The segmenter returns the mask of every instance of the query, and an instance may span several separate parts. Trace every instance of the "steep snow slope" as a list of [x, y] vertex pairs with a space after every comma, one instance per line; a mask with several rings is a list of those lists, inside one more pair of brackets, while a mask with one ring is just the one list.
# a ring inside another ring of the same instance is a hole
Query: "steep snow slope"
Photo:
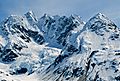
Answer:
[[0, 25], [0, 80], [3, 81], [119, 81], [120, 79], [120, 31], [118, 27], [109, 19], [103, 14], [99, 13], [97, 14], [93, 17], [87, 22], [82, 21], [80, 17], [76, 15], [71, 15], [70, 17], [62, 16], [62, 17], [57, 15], [55, 16], [50, 16], [46, 14], [42, 17], [38, 19], [31, 10], [23, 16], [19, 16], [13, 15], [4, 20]]
[[67, 40], [69, 36], [70, 40], [72, 38], [73, 39], [69, 41], [74, 41], [74, 39], [72, 37], [74, 36], [75, 37], [82, 27], [83, 27], [84, 23], [80, 18], [79, 16], [75, 15], [71, 15], [70, 17], [62, 16], [63, 17], [57, 16], [50, 16], [46, 14], [44, 16], [39, 19], [38, 24], [41, 31], [42, 31], [46, 41], [50, 47], [62, 48], [67, 44], [68, 40]]
[[85, 24], [83, 28], [79, 34], [77, 38], [79, 40], [76, 40], [78, 45], [76, 46], [66, 45], [65, 49], [63, 49], [61, 55], [58, 56], [55, 60], [46, 70], [41, 72], [43, 74], [41, 75], [42, 81], [118, 81], [120, 80], [119, 76], [120, 70], [119, 62], [120, 62], [119, 56], [120, 42], [119, 43], [120, 37], [120, 32], [116, 25], [111, 21], [104, 15], [100, 13], [93, 17]]
[[[0, 28], [0, 62], [1, 62], [0, 66], [3, 67], [5, 66], [5, 68], [0, 68], [5, 72], [6, 72], [11, 76], [7, 78], [7, 77], [2, 74], [1, 76], [2, 78], [0, 79], [4, 79], [4, 78], [9, 81], [9, 80], [11, 81], [13, 80], [8, 78], [12, 77], [16, 77], [21, 75], [22, 77], [24, 73], [24, 75], [30, 77], [27, 75], [33, 76], [30, 74], [32, 74], [38, 69], [42, 69], [46, 66], [50, 65], [53, 61], [60, 53], [61, 49], [54, 48], [48, 47], [47, 47], [43, 36], [41, 31], [39, 29], [37, 25], [37, 21], [38, 22], [32, 11], [30, 11], [23, 16], [19, 16], [13, 15], [9, 17], [2, 22], [1, 21]], [[16, 79], [19, 81], [24, 81], [20, 79], [20, 77], [19, 77], [17, 78]], [[15, 79], [16, 78], [13, 78], [14, 81]]]

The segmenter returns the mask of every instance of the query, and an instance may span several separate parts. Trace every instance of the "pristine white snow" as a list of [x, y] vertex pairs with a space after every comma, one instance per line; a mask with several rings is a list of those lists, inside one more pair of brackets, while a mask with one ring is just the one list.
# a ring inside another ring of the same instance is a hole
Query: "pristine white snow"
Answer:
[[[27, 12], [24, 16], [19, 16], [13, 15], [4, 20], [0, 25], [0, 80], [3, 81], [58, 81], [119, 81], [120, 79], [120, 31], [118, 27], [110, 20], [103, 14], [101, 13], [98, 14], [93, 17], [87, 22], [82, 21], [79, 16], [75, 15], [71, 15], [70, 17], [62, 16], [62, 17], [57, 15], [55, 16], [50, 16], [46, 14], [42, 17], [39, 19], [36, 17], [32, 11]], [[5, 63], [6, 59], [11, 60]]]
[[[106, 81], [118, 81], [120, 80], [119, 75], [119, 67], [120, 69], [119, 62], [120, 62], [119, 55], [117, 56], [115, 55], [117, 50], [117, 54], [119, 54], [120, 44], [119, 40], [120, 38], [118, 34], [120, 34], [120, 31], [116, 27], [113, 22], [108, 19], [107, 17], [100, 13], [99, 13], [88, 21], [80, 32], [76, 39], [78, 39], [73, 43], [69, 43], [69, 44], [73, 44], [74, 47], [74, 44], [76, 48], [82, 50], [79, 52], [71, 52], [71, 55], [69, 54], [70, 52], [68, 51], [67, 50], [68, 47], [64, 50], [62, 54], [63, 54], [61, 58], [61, 56], [57, 57], [63, 61], [59, 62], [54, 62], [51, 66], [47, 68], [45, 72], [40, 75], [42, 79], [42, 81], [59, 81], [57, 80], [64, 81], [84, 81], [82, 80], [89, 81], [101, 81], [99, 80]], [[78, 73], [75, 72], [75, 68], [76, 69], [79, 67]], [[116, 37], [113, 37], [111, 38], [112, 35], [116, 35]], [[84, 73], [80, 74], [78, 74], [82, 72]], [[76, 45], [74, 43], [77, 42]], [[68, 55], [67, 57], [64, 55]], [[77, 47], [81, 46], [80, 47], [80, 48]], [[80, 77], [75, 77], [78, 76]]]

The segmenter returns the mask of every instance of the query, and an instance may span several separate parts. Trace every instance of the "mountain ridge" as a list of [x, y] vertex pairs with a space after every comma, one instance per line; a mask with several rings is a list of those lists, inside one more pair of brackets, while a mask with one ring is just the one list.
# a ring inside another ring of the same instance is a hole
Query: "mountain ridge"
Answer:
[[[21, 81], [23, 81], [17, 76], [24, 75], [25, 75], [30, 78], [30, 76], [35, 77], [36, 77], [36, 80], [41, 81], [118, 81], [120, 80], [119, 76], [120, 70], [119, 64], [120, 64], [119, 56], [120, 50], [119, 52], [120, 46], [120, 31], [118, 27], [108, 18], [103, 14], [99, 13], [92, 17], [86, 22], [82, 21], [82, 19], [77, 15], [71, 15], [70, 17], [64, 16], [50, 16], [46, 14], [42, 17], [41, 18], [37, 18], [33, 12], [29, 11], [23, 16], [19, 16], [13, 15], [4, 20], [0, 25], [0, 45], [1, 43], [0, 50], [0, 61], [3, 67], [7, 67], [7, 69], [2, 69], [9, 73], [11, 78], [14, 75], [13, 79], [15, 78], [14, 77]], [[3, 75], [1, 77], [5, 78]], [[104, 76], [102, 75], [105, 74]]]

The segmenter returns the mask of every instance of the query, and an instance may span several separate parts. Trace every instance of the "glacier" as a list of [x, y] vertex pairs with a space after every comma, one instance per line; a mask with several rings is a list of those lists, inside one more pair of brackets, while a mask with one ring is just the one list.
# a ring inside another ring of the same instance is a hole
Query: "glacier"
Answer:
[[0, 80], [3, 81], [120, 81], [120, 30], [118, 26], [112, 21], [102, 13], [99, 13], [92, 17], [86, 22], [83, 21], [80, 16], [76, 15], [72, 15], [68, 17], [66, 16], [60, 16], [58, 15], [52, 16], [45, 14], [42, 17], [38, 18], [35, 15], [32, 11], [29, 11], [22, 16], [12, 15], [5, 19], [0, 23]]

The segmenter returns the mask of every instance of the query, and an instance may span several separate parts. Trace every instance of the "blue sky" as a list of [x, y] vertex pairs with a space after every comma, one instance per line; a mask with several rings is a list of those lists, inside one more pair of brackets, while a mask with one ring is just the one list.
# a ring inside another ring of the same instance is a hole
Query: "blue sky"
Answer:
[[86, 21], [91, 17], [95, 15], [95, 14], [99, 12], [103, 13], [116, 23], [116, 24], [120, 26], [119, 22], [120, 20], [120, 0], [0, 0], [0, 21], [1, 21], [5, 18], [12, 14], [18, 15], [22, 15], [28, 11], [31, 10], [33, 10], [35, 14], [36, 14], [38, 18], [42, 16], [45, 13], [52, 15], [63, 15], [70, 16], [72, 14], [76, 14], [81, 16], [84, 21]]

